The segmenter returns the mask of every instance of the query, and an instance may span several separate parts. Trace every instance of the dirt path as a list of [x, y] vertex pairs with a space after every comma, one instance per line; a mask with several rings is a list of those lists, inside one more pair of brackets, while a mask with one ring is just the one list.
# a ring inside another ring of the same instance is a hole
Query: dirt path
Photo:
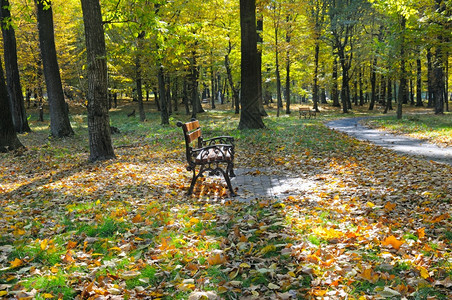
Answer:
[[398, 153], [420, 156], [421, 158], [447, 164], [452, 165], [452, 148], [442, 148], [424, 141], [404, 136], [391, 134], [383, 131], [362, 126], [362, 125], [358, 122], [364, 118], [347, 118], [327, 122], [326, 126], [332, 129], [343, 132], [360, 140], [364, 140], [383, 147], [391, 149]]

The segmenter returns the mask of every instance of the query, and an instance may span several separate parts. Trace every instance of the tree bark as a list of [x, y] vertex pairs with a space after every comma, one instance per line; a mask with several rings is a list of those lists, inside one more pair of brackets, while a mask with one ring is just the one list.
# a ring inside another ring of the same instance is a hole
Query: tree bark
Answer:
[[50, 115], [50, 130], [53, 137], [61, 138], [63, 137], [72, 136], [74, 133], [70, 123], [68, 111], [64, 96], [56, 52], [54, 33], [52, 8], [50, 0], [44, 3], [43, 0], [34, 0], [37, 8], [37, 16], [39, 36], [39, 41], [47, 90]]
[[370, 78], [371, 86], [371, 98], [369, 106], [369, 110], [373, 110], [376, 100], [376, 83], [377, 61], [377, 57], [375, 56], [373, 60], [371, 74], [371, 80]]
[[169, 124], [169, 116], [167, 106], [167, 97], [165, 87], [164, 73], [163, 66], [159, 66], [158, 76], [159, 96], [160, 101], [161, 115], [161, 125], [165, 125]]
[[281, 87], [281, 83], [279, 67], [279, 53], [278, 32], [278, 24], [275, 24], [275, 71], [276, 79], [277, 99], [277, 117], [279, 117], [280, 113], [280, 108], [284, 107], [283, 106], [282, 99]]
[[422, 97], [422, 67], [421, 60], [419, 57], [416, 61], [417, 67], [416, 90], [416, 105], [417, 107], [421, 107], [423, 106]]
[[10, 5], [8, 0], [0, 0], [0, 20], [3, 38], [4, 54], [7, 88], [10, 104], [10, 108], [14, 125], [16, 132], [22, 133], [31, 131], [27, 118], [20, 80], [17, 59], [17, 49], [15, 33], [12, 25], [8, 24], [11, 18], [10, 10]]
[[3, 69], [0, 61], [0, 152], [5, 152], [18, 149], [24, 147], [18, 138], [14, 126], [12, 116], [10, 112], [10, 106], [7, 89], [4, 78]]
[[229, 54], [231, 53], [232, 49], [232, 45], [230, 40], [229, 40], [227, 53], [225, 56], [225, 66], [227, 74], [227, 79], [232, 92], [232, 102], [235, 107], [235, 114], [239, 114], [240, 113], [239, 104], [239, 96], [240, 86], [236, 87], [234, 84], [232, 76], [232, 70], [230, 64]]
[[400, 82], [399, 91], [397, 99], [397, 119], [402, 119], [402, 112], [403, 104], [407, 98], [407, 79], [405, 62], [405, 39], [404, 34], [405, 36], [406, 21], [405, 17], [401, 15], [401, 21], [400, 23], [401, 27], [400, 60], [401, 58], [400, 65]]
[[143, 40], [145, 36], [145, 31], [142, 31], [138, 34], [137, 39], [137, 51], [135, 59], [136, 84], [138, 107], [140, 119], [141, 123], [142, 122], [146, 120], [146, 115], [144, 110], [143, 97], [142, 88], [143, 90], [142, 81], [142, 75], [141, 56], [142, 46]]
[[333, 63], [332, 78], [332, 82], [333, 80], [331, 94], [333, 104], [331, 104], [335, 107], [340, 107], [339, 99], [338, 86], [338, 67], [337, 58], [335, 55]]
[[319, 94], [318, 73], [319, 61], [319, 54], [320, 48], [319, 44], [319, 40], [316, 36], [315, 42], [314, 53], [314, 60], [313, 89], [312, 95], [313, 99], [313, 107], [315, 111], [320, 111], [318, 110]]
[[255, 0], [240, 0], [240, 16], [241, 38], [241, 83], [241, 99], [242, 107], [239, 125], [239, 129], [256, 129], [265, 127], [259, 110], [258, 87], [259, 74], [258, 71], [257, 34], [256, 27], [256, 5]]
[[388, 75], [387, 90], [387, 98], [385, 104], [385, 109], [383, 113], [385, 113], [385, 115], [388, 111], [393, 109], [392, 106], [392, 82], [389, 76]]
[[[437, 38], [437, 43], [434, 60], [433, 69], [433, 90], [434, 96], [435, 114], [444, 114], [444, 104], [447, 99], [447, 92], [445, 92], [445, 81], [443, 51], [442, 47], [444, 40], [443, 36], [441, 32], [439, 32]], [[444, 2], [440, 0], [436, 0], [435, 5], [437, 12], [442, 13], [446, 8]]]
[[260, 13], [257, 19], [257, 24], [256, 22], [257, 30], [257, 41], [260, 46], [258, 48], [258, 65], [259, 67], [258, 72], [259, 72], [258, 89], [259, 108], [261, 115], [262, 116], [268, 116], [267, 112], [266, 112], [264, 107], [263, 92], [262, 66], [262, 58], [263, 36], [263, 15]]
[[197, 64], [197, 55], [195, 50], [193, 51], [192, 52], [192, 57], [190, 69], [191, 69], [191, 87], [190, 85], [191, 91], [192, 115], [192, 118], [196, 118], [197, 113], [203, 113], [204, 111], [200, 100], [198, 88], [199, 68]]
[[427, 50], [427, 90], [428, 88], [427, 95], [427, 107], [431, 108], [434, 107], [433, 98], [433, 67], [432, 58], [433, 56], [429, 47]]
[[[290, 68], [291, 64], [290, 59], [290, 55], [289, 50], [287, 50], [286, 63], [286, 76], [285, 89], [286, 109], [286, 114], [290, 114], [291, 112], [290, 108], [291, 100], [291, 92], [290, 88], [291, 86], [290, 81], [291, 83], [290, 74]], [[315, 110], [318, 111], [318, 108]]]
[[106, 49], [105, 48], [105, 38], [102, 23], [101, 9], [99, 0], [81, 0], [85, 30], [86, 50], [87, 54], [88, 88], [87, 99], [88, 97], [88, 125], [90, 153], [90, 161], [106, 160], [115, 158], [111, 137], [111, 133], [109, 121], [108, 102]]

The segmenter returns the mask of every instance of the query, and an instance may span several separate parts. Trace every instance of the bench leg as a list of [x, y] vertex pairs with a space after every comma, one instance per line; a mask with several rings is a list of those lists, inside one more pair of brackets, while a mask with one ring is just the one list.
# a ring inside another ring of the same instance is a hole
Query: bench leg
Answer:
[[201, 175], [202, 177], [203, 167], [202, 165], [197, 175], [196, 174], [196, 168], [193, 168], [193, 175], [189, 189], [187, 193], [188, 196], [190, 196], [193, 192], [194, 187], [197, 180]]
[[[231, 177], [235, 176], [234, 172], [233, 171], [233, 166], [231, 162], [227, 167], [226, 171], [222, 171], [224, 170], [220, 168], [216, 170], [218, 170], [222, 173], [225, 180], [228, 188], [231, 194], [231, 196], [236, 196], [236, 194], [233, 189], [230, 179], [230, 173], [234, 174]], [[194, 187], [198, 178], [201, 177], [204, 171], [204, 166], [201, 166], [199, 171], [197, 175], [196, 174], [196, 170], [194, 167], [193, 171], [193, 175], [189, 189], [187, 193], [187, 196], [189, 196], [193, 193]]]
[[229, 190], [231, 194], [231, 196], [235, 197], [236, 195], [236, 194], [233, 189], [232, 186], [228, 173], [229, 172], [228, 170], [224, 171], [221, 168], [220, 170], [223, 174], [225, 180], [227, 184]]
[[229, 177], [236, 177], [236, 176], [233, 169], [234, 166], [232, 162], [228, 164], [227, 168], [227, 172], [229, 175]]

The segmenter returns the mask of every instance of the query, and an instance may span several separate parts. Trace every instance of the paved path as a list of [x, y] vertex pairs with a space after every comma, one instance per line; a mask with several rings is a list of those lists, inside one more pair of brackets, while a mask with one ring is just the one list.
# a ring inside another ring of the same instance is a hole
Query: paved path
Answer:
[[[234, 170], [237, 176], [231, 179], [233, 187], [238, 187], [238, 196], [235, 198], [240, 201], [251, 201], [255, 199], [277, 199], [312, 191], [315, 184], [305, 178], [297, 178], [278, 175], [272, 173], [270, 169], [249, 169], [241, 168]], [[389, 148], [399, 153], [420, 156], [425, 159], [447, 164], [452, 165], [452, 148], [442, 148], [416, 139], [390, 134], [386, 132], [365, 127], [359, 124], [359, 121], [364, 118], [348, 118], [328, 122], [326, 125], [332, 129], [344, 132], [360, 140], [365, 140], [380, 146]]]
[[368, 141], [374, 144], [394, 150], [396, 152], [404, 154], [419, 156], [425, 159], [447, 164], [452, 165], [452, 148], [442, 148], [424, 141], [404, 136], [391, 134], [380, 130], [368, 128], [363, 126], [358, 122], [364, 118], [348, 118], [331, 121], [325, 124], [328, 127], [348, 134], [360, 140]]
[[270, 169], [252, 169], [240, 168], [235, 170], [236, 177], [230, 179], [233, 187], [238, 189], [238, 193], [237, 198], [242, 201], [251, 201], [257, 198], [272, 199], [286, 198], [291, 195], [296, 195], [311, 190], [313, 184], [303, 178], [296, 178], [272, 174]]

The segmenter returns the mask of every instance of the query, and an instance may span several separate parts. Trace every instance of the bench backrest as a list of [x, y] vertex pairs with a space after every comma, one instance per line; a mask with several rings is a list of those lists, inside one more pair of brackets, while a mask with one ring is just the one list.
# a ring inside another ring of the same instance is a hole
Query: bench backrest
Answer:
[[182, 127], [184, 134], [186, 146], [187, 161], [191, 161], [192, 157], [191, 156], [191, 150], [196, 147], [200, 148], [201, 147], [202, 135], [201, 128], [198, 120], [194, 120], [186, 123], [179, 122], [178, 121], [177, 126]]

